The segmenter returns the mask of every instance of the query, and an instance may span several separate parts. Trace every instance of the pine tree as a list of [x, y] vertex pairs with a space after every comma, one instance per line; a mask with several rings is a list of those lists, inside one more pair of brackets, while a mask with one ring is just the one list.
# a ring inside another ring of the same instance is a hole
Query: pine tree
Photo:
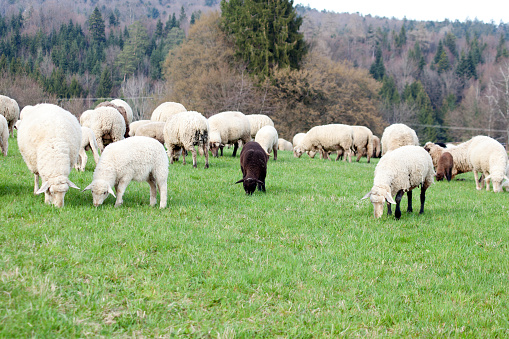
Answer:
[[91, 33], [93, 43], [97, 45], [97, 46], [101, 46], [106, 40], [105, 33], [105, 26], [104, 21], [98, 7], [95, 8], [88, 21], [90, 33]]
[[158, 19], [158, 21], [156, 25], [156, 29], [154, 35], [156, 39], [159, 38], [161, 38], [163, 34], [163, 25], [160, 19]]
[[110, 97], [113, 84], [110, 71], [109, 71], [107, 67], [105, 67], [105, 68], [101, 74], [101, 75], [96, 95], [99, 98], [106, 98]]
[[185, 26], [184, 25], [187, 21], [187, 16], [184, 7], [185, 6], [181, 6], [181, 10], [179, 18], [179, 26], [181, 27]]
[[505, 58], [509, 57], [509, 52], [505, 45], [505, 39], [504, 34], [501, 34], [497, 48], [497, 52], [495, 61], [498, 62], [501, 58]]
[[383, 62], [382, 51], [380, 47], [378, 47], [375, 53], [375, 60], [371, 66], [369, 71], [373, 78], [379, 81], [380, 81], [384, 78], [385, 72], [385, 67]]

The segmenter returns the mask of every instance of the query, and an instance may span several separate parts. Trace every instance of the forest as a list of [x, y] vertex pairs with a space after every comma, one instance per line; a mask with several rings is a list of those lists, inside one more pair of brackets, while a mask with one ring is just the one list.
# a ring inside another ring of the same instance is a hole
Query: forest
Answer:
[[[414, 127], [422, 141], [460, 141], [478, 134], [491, 135], [506, 145], [509, 126], [509, 25], [505, 23], [485, 23], [477, 20], [428, 22], [320, 11], [281, 0], [272, 8], [264, 7], [263, 2], [255, 0], [199, 1], [192, 3], [181, 1], [136, 2], [122, 1], [89, 1], [67, 2], [3, 0], [0, 13], [0, 93], [16, 98], [21, 106], [43, 102], [57, 102], [77, 115], [108, 97], [124, 97], [134, 106], [137, 119], [149, 116], [154, 107], [164, 101], [177, 101], [208, 116], [226, 110], [239, 110], [249, 114], [264, 113], [272, 117], [285, 139], [319, 124], [335, 122], [368, 126], [378, 135], [387, 124], [402, 122]], [[245, 14], [259, 11], [258, 21], [254, 22]]]

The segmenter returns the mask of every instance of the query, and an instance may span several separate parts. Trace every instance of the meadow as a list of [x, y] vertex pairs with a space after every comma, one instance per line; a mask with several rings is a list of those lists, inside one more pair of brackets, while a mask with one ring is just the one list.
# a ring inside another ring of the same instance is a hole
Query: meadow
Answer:
[[[101, 207], [93, 208], [91, 193], [70, 189], [65, 198], [65, 206], [60, 209], [44, 204], [44, 196], [33, 196], [33, 177], [22, 160], [15, 139], [10, 138], [8, 157], [0, 157], [0, 337], [205, 337], [222, 338], [287, 337], [296, 338], [352, 336], [479, 337], [509, 336], [509, 254], [508, 247], [509, 193], [477, 192], [471, 172], [457, 177], [461, 180], [435, 183], [428, 191], [424, 215], [406, 213], [406, 195], [402, 202], [403, 215], [399, 221], [385, 215], [379, 220], [373, 219], [373, 208], [369, 200], [359, 200], [371, 189], [376, 159], [369, 165], [364, 157], [359, 164], [293, 157], [291, 152], [279, 152], [277, 161], [270, 160], [266, 182], [268, 192], [246, 196], [241, 185], [234, 184], [241, 176], [239, 157], [231, 158], [231, 149], [221, 159], [211, 158], [209, 169], [205, 170], [203, 157], [198, 157], [198, 170], [179, 162], [170, 166], [168, 208], [163, 210], [149, 206], [149, 185], [132, 181], [127, 190], [122, 208], [113, 208], [114, 199], [111, 195]], [[70, 179], [83, 189], [90, 183], [95, 165], [90, 153], [86, 173], [71, 172]], [[419, 211], [418, 188], [414, 194], [414, 210]]]

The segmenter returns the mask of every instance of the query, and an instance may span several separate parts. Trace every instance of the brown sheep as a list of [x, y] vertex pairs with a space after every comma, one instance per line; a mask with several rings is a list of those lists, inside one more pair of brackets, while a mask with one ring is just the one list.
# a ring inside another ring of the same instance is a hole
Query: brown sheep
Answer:
[[451, 181], [452, 177], [452, 171], [454, 164], [453, 160], [453, 156], [448, 152], [443, 152], [438, 161], [436, 176], [437, 181], [439, 181], [443, 180], [444, 176], [446, 177], [447, 181]]
[[243, 178], [235, 183], [242, 183], [246, 194], [251, 195], [256, 189], [258, 186], [258, 190], [265, 192], [265, 180], [267, 169], [267, 164], [269, 157], [265, 150], [256, 142], [252, 141], [245, 144], [240, 154], [240, 162]]

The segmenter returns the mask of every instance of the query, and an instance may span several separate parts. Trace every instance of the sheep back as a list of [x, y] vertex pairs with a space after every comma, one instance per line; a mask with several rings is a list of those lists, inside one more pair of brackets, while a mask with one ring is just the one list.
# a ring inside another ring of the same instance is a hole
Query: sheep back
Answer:
[[139, 127], [136, 129], [135, 136], [142, 136], [149, 137], [155, 139], [161, 143], [162, 144], [164, 144], [164, 130], [165, 122], [158, 121], [154, 121], [146, 124], [143, 124]]
[[415, 131], [406, 125], [402, 124], [393, 124], [385, 128], [381, 139], [382, 153], [382, 157], [388, 152], [396, 149], [403, 146], [408, 145], [412, 145], [419, 146], [419, 141]]
[[166, 122], [167, 119], [171, 116], [178, 113], [183, 112], [188, 110], [182, 104], [174, 102], [165, 102], [156, 107], [156, 108], [153, 112], [150, 120], [157, 122]]
[[12, 136], [14, 127], [20, 116], [20, 111], [18, 103], [15, 100], [3, 95], [0, 95], [0, 115], [3, 115], [7, 122], [9, 132]]
[[274, 158], [276, 160], [277, 156], [278, 138], [278, 134], [276, 129], [273, 126], [267, 125], [259, 129], [255, 137], [255, 141], [258, 142], [269, 155], [273, 149], [275, 153]]
[[121, 99], [113, 99], [115, 100], [111, 100], [111, 103], [116, 105], [117, 106], [124, 108], [127, 118], [127, 123], [128, 125], [132, 123], [133, 121], [133, 113], [132, 109], [129, 104], [125, 101]]
[[257, 133], [262, 127], [266, 126], [270, 126], [274, 127], [274, 123], [271, 118], [266, 115], [260, 114], [252, 114], [250, 115], [246, 115], [249, 121], [251, 130], [250, 134], [252, 138], [256, 138], [255, 137]]

